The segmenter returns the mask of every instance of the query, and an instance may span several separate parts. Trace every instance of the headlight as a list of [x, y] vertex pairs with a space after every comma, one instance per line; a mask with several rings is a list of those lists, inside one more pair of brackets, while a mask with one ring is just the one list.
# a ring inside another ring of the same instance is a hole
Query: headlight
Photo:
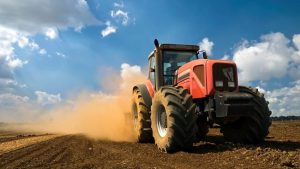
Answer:
[[234, 87], [235, 86], [234, 82], [228, 82], [228, 87]]
[[216, 81], [215, 83], [216, 87], [223, 87], [223, 81]]

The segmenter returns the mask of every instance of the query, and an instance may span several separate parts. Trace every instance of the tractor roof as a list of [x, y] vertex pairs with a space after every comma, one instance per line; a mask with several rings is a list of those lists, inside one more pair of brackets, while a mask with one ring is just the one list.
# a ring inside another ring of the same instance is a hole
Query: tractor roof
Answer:
[[199, 46], [195, 45], [191, 45], [177, 44], [160, 44], [160, 49], [165, 50], [188, 50], [197, 51], [199, 50]]
[[[199, 50], [199, 46], [197, 45], [193, 45], [177, 44], [160, 44], [159, 47], [162, 50], [171, 50], [186, 51], [193, 51], [197, 52]], [[154, 55], [153, 54], [155, 50], [155, 48], [149, 55], [149, 58], [152, 56], [150, 55]]]

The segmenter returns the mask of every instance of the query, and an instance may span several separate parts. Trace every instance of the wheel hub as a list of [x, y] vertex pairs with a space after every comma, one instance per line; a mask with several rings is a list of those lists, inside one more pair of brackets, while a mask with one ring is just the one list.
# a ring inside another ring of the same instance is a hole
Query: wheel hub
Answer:
[[161, 106], [158, 111], [157, 114], [157, 123], [156, 123], [159, 135], [162, 137], [164, 137], [167, 133], [167, 115], [164, 107], [162, 106]]

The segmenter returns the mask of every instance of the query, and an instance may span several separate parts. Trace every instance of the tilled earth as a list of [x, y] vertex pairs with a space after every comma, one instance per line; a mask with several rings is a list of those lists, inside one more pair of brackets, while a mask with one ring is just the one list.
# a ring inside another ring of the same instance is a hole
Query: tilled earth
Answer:
[[[82, 135], [67, 135], [59, 136], [49, 135], [45, 140], [45, 135], [17, 135], [0, 132], [0, 168], [300, 168], [300, 121], [282, 121], [280, 122], [273, 122], [269, 135], [265, 142], [259, 145], [250, 145], [234, 144], [224, 141], [217, 128], [211, 129], [205, 141], [195, 144], [194, 149], [190, 152], [179, 152], [171, 154], [167, 154], [159, 152], [154, 144], [139, 144], [123, 142], [116, 142], [96, 140], [88, 138]], [[14, 145], [16, 141], [21, 142], [28, 142], [28, 146], [22, 146], [16, 149], [10, 147], [4, 147]], [[39, 142], [33, 142], [35, 138], [44, 138]], [[1, 151], [6, 148], [6, 151]]]

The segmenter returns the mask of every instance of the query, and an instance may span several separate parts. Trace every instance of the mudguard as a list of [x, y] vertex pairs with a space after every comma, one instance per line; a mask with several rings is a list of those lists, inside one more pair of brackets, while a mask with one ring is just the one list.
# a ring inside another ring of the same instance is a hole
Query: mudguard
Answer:
[[137, 84], [139, 85], [135, 85], [133, 88], [133, 91], [137, 89], [140, 91], [143, 98], [149, 109], [151, 108], [152, 103], [152, 99], [147, 88], [145, 84]]

